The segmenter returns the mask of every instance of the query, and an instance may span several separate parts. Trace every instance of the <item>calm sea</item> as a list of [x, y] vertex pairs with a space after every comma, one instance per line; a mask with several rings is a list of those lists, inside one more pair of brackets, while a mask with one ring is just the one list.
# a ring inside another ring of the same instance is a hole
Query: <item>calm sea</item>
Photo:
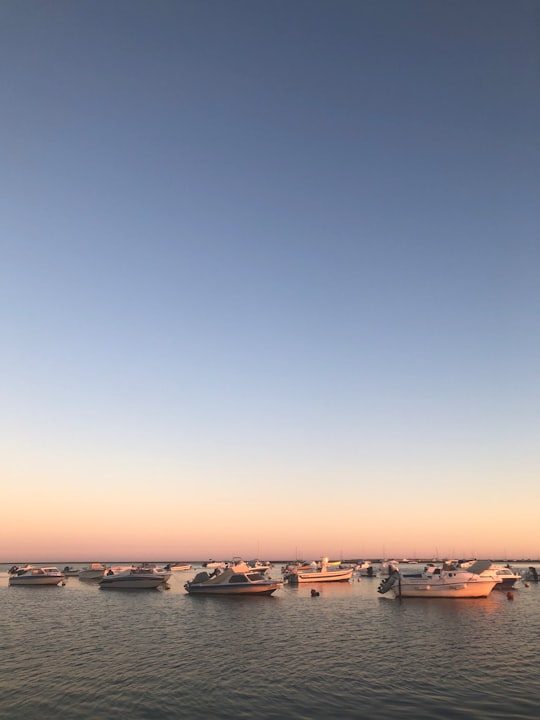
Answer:
[[[167, 591], [105, 591], [71, 577], [62, 588], [9, 587], [6, 566], [0, 568], [0, 718], [88, 720], [97, 718], [162, 719], [176, 718], [323, 719], [337, 718], [488, 719], [536, 720], [540, 715], [540, 585], [517, 586], [513, 600], [496, 590], [486, 600], [396, 600], [377, 594], [378, 579], [317, 586], [321, 596], [312, 598], [309, 585], [284, 588], [271, 597], [239, 598], [189, 597], [182, 585], [193, 573], [174, 573]], [[279, 566], [271, 574], [280, 575]]]

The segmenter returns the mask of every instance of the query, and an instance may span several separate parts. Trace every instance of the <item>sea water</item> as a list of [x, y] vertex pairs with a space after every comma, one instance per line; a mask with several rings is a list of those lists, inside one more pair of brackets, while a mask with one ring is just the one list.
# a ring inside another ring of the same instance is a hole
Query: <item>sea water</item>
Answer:
[[[182, 584], [195, 573], [173, 573], [168, 590], [102, 591], [98, 585], [68, 578], [64, 587], [8, 587], [7, 567], [0, 569], [0, 718], [23, 720], [124, 718], [137, 719], [324, 719], [335, 718], [488, 719], [536, 720], [540, 715], [540, 585], [519, 583], [510, 600], [505, 592], [494, 591], [484, 600], [413, 599], [400, 601], [377, 593], [377, 578], [318, 585], [319, 596], [311, 597], [311, 585], [286, 586], [270, 597], [193, 597], [186, 594]], [[280, 576], [279, 566], [271, 574]]]

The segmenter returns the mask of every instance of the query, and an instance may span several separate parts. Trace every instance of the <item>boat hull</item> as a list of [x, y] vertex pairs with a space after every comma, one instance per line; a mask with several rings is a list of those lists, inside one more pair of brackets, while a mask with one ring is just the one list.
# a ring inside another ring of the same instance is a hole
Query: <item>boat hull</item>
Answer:
[[496, 583], [466, 583], [453, 586], [435, 587], [431, 585], [421, 586], [395, 586], [391, 589], [396, 598], [443, 598], [448, 599], [455, 598], [472, 599], [488, 597]]
[[8, 585], [13, 586], [17, 585], [24, 586], [56, 586], [62, 583], [65, 577], [24, 577], [20, 576], [18, 577], [10, 577]]
[[488, 597], [491, 592], [498, 582], [495, 580], [476, 580], [449, 582], [441, 581], [439, 582], [435, 579], [420, 579], [413, 581], [407, 579], [403, 579], [394, 583], [390, 589], [393, 594], [396, 598], [442, 598], [449, 599], [458, 598], [471, 599]]
[[194, 585], [186, 585], [187, 592], [191, 595], [200, 595], [231, 596], [246, 595], [267, 596], [273, 594], [277, 589], [281, 587], [281, 583], [264, 585], [251, 585], [248, 587], [241, 587], [237, 585], [218, 585], [214, 586]]
[[99, 582], [101, 589], [152, 589], [157, 588], [164, 583], [163, 578], [123, 578], [105, 577]]
[[501, 580], [496, 584], [495, 589], [498, 590], [506, 591], [514, 589], [515, 583], [522, 578], [518, 577], [509, 577]]

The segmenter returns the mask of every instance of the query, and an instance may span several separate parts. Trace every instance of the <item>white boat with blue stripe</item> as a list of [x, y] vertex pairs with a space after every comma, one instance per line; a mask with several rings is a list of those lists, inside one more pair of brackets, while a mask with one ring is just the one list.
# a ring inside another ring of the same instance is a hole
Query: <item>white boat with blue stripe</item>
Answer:
[[210, 574], [205, 571], [198, 573], [192, 580], [185, 583], [184, 587], [190, 595], [270, 595], [283, 586], [283, 582], [267, 577], [256, 571], [246, 571], [245, 568], [237, 565], [226, 569], [221, 572], [215, 572]]
[[10, 576], [9, 581], [10, 586], [18, 585], [35, 586], [55, 586], [61, 584], [65, 584], [65, 576], [59, 571], [57, 567], [37, 567], [31, 566], [23, 569]]

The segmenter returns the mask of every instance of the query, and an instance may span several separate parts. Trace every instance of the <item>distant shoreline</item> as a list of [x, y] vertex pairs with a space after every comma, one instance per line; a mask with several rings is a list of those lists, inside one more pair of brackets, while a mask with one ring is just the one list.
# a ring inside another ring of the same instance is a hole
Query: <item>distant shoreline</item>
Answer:
[[[383, 559], [377, 558], [365, 558], [361, 558], [341, 559], [340, 562], [347, 564], [356, 564], [367, 561], [376, 564], [381, 564], [390, 560], [403, 564], [412, 564], [441, 563], [450, 558], [424, 558], [401, 560], [394, 558]], [[147, 559], [125, 560], [120, 560], [116, 559], [106, 560], [101, 559], [98, 561], [107, 564], [119, 564], [127, 562], [138, 563], [154, 563], [160, 565], [184, 563], [194, 565], [202, 565], [210, 561], [209, 559], [199, 560], [151, 560]], [[92, 560], [44, 560], [20, 561], [0, 561], [0, 565], [20, 565], [24, 563], [38, 565], [60, 563], [66, 565], [88, 565], [93, 562], [96, 562], [95, 558]], [[540, 559], [533, 559], [529, 558], [521, 559], [507, 559], [493, 558], [492, 563], [506, 563], [525, 564], [540, 563]], [[286, 564], [303, 560], [312, 560], [316, 558], [311, 558], [293, 559], [289, 558], [287, 559], [271, 559], [267, 561], [274, 565], [279, 564]], [[225, 562], [231, 562], [231, 560], [224, 559]], [[334, 562], [340, 559], [333, 559]], [[472, 559], [467, 556], [467, 560]]]

